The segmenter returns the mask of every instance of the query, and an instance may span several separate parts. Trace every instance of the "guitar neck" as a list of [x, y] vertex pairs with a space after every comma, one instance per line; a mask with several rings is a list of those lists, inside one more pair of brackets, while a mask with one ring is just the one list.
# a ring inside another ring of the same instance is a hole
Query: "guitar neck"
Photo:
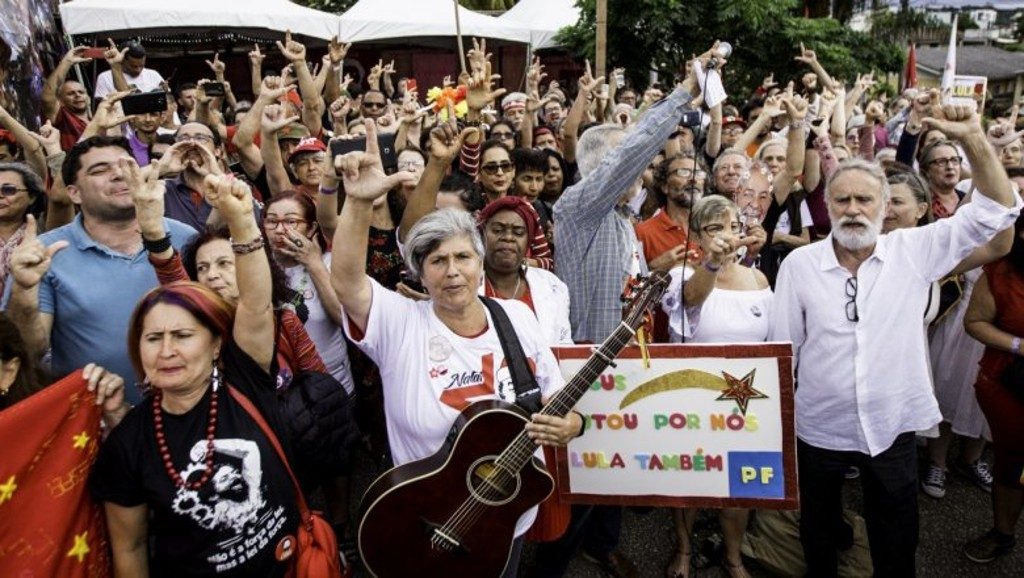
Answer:
[[[561, 417], [567, 415], [602, 372], [622, 350], [636, 332], [633, 328], [624, 320], [617, 328], [594, 352], [583, 367], [576, 374], [547, 404], [539, 413]], [[531, 458], [536, 447], [534, 442], [524, 432], [519, 434], [498, 460], [498, 464], [512, 471], [519, 471]]]

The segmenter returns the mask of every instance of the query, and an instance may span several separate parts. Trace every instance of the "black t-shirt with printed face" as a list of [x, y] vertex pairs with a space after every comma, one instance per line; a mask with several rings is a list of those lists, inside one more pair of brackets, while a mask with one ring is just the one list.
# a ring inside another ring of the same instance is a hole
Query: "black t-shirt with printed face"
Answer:
[[[176, 487], [165, 469], [156, 441], [151, 397], [132, 410], [103, 443], [89, 482], [94, 498], [127, 507], [149, 506], [150, 575], [155, 577], [206, 576], [284, 576], [292, 560], [278, 561], [286, 548], [294, 552], [296, 530], [299, 518], [292, 482], [279, 457], [254, 420], [233, 398], [223, 384], [217, 393], [218, 405], [213, 475], [197, 490]], [[173, 415], [163, 411], [164, 432], [174, 466], [186, 481], [199, 480], [205, 469], [206, 434], [211, 396], [210, 388], [202, 400], [185, 415]], [[224, 384], [229, 383], [254, 402], [275, 432], [282, 432], [274, 398], [274, 379], [232, 343], [223, 351]]]

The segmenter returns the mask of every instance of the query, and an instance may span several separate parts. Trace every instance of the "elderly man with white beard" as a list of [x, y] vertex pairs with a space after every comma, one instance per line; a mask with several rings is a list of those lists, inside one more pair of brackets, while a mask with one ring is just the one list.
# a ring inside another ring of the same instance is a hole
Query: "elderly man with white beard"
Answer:
[[841, 488], [847, 467], [859, 466], [864, 488], [865, 513], [875, 576], [914, 576], [918, 538], [917, 471], [914, 431], [928, 429], [942, 419], [931, 386], [923, 321], [929, 285], [953, 269], [958, 262], [1014, 222], [1022, 207], [972, 107], [943, 106], [943, 120], [927, 118], [925, 124], [960, 142], [971, 163], [978, 193], [953, 216], [924, 227], [901, 230], [879, 236], [890, 191], [880, 167], [857, 159], [845, 162], [831, 177], [826, 187], [826, 201], [833, 233], [822, 242], [796, 249], [782, 264], [776, 288], [776, 302], [770, 340], [792, 341], [798, 378], [796, 393], [796, 422], [801, 510], [800, 533], [809, 576], [837, 576], [837, 551], [852, 545], [852, 530], [842, 521]]

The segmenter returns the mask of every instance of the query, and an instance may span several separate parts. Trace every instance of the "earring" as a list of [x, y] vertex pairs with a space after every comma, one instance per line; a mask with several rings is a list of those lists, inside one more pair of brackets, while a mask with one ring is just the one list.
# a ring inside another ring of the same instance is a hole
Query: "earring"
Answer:
[[218, 366], [217, 359], [215, 359], [213, 363], [212, 371], [211, 376], [211, 387], [215, 393], [219, 388], [221, 383], [221, 378]]
[[140, 382], [136, 382], [135, 385], [141, 396], [144, 397], [150, 393], [152, 389], [152, 386], [147, 376]]

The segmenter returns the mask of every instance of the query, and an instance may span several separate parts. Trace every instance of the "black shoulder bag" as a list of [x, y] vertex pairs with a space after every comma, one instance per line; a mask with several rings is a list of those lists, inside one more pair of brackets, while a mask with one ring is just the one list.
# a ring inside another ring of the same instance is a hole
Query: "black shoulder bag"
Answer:
[[531, 414], [539, 412], [542, 408], [541, 401], [541, 392], [534, 375], [527, 363], [525, 354], [511, 322], [502, 306], [493, 299], [481, 295], [481, 300], [491, 314], [512, 379], [516, 394], [516, 404]]

